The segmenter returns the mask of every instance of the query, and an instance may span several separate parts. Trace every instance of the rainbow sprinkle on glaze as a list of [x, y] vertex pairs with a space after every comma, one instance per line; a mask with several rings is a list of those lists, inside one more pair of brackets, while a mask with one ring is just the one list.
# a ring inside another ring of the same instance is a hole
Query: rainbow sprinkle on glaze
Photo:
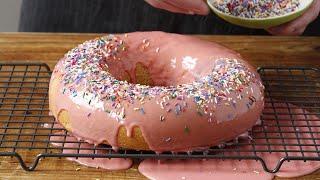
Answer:
[[[159, 98], [156, 104], [167, 113], [175, 113], [178, 117], [189, 106], [185, 101], [186, 98], [193, 98], [193, 102], [198, 106], [198, 116], [209, 115], [208, 122], [211, 122], [214, 115], [213, 111], [209, 105], [220, 106], [230, 106], [237, 109], [237, 101], [243, 98], [241, 94], [235, 98], [230, 98], [227, 94], [241, 92], [251, 83], [261, 83], [257, 79], [256, 75], [253, 73], [243, 64], [234, 59], [221, 58], [214, 61], [215, 65], [210, 74], [200, 78], [191, 83], [183, 84], [175, 86], [153, 86], [134, 84], [124, 81], [117, 80], [113, 75], [108, 72], [107, 61], [119, 61], [118, 54], [128, 50], [124, 41], [113, 35], [110, 35], [96, 39], [87, 41], [67, 53], [64, 58], [63, 62], [64, 68], [62, 78], [64, 86], [63, 93], [75, 98], [82, 98], [90, 106], [98, 107], [114, 118], [119, 122], [125, 121], [126, 117], [126, 108], [123, 102], [134, 103], [140, 103], [141, 107], [135, 107], [134, 110], [142, 114], [151, 113], [144, 111], [143, 104], [147, 101], [153, 98]], [[250, 97], [250, 102], [247, 105], [249, 109], [256, 100], [254, 96]], [[159, 120], [162, 122], [166, 120], [165, 116], [160, 115]], [[113, 105], [111, 108], [105, 106], [106, 102]], [[187, 133], [191, 130], [186, 126], [184, 130]], [[149, 40], [145, 40], [142, 44], [149, 44]], [[155, 53], [161, 53], [161, 49], [157, 49]], [[174, 99], [176, 103], [169, 102]]]
[[230, 15], [247, 18], [263, 18], [279, 16], [296, 11], [300, 6], [301, 5], [300, 0], [213, 0], [213, 5], [219, 10]]

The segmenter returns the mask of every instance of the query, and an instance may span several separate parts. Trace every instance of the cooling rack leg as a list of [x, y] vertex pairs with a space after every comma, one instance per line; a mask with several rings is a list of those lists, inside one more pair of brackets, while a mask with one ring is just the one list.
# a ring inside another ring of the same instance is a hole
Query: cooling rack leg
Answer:
[[42, 157], [42, 155], [41, 154], [37, 156], [34, 162], [30, 167], [26, 165], [21, 156], [17, 153], [1, 153], [0, 156], [16, 157], [16, 158], [18, 161], [21, 167], [26, 171], [33, 171], [37, 166], [39, 162], [39, 161]]

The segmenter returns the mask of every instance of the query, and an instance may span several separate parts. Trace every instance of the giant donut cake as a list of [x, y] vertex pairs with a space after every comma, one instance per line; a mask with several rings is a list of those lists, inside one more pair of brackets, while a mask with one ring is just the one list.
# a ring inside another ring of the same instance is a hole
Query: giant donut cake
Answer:
[[233, 139], [252, 128], [258, 120], [263, 108], [263, 86], [259, 76], [253, 68], [236, 53], [217, 44], [198, 39], [194, 37], [158, 32], [137, 32], [120, 35], [111, 35], [87, 41], [70, 51], [59, 61], [54, 70], [51, 78], [49, 92], [50, 110], [60, 124], [76, 137], [92, 144], [108, 144], [115, 148], [127, 148], [139, 150], [168, 151], [186, 151], [213, 146]]

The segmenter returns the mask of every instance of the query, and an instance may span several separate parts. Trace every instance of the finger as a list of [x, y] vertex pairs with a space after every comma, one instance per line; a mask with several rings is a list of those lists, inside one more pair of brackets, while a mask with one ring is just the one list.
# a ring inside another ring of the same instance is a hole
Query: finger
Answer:
[[[181, 0], [173, 0], [175, 1], [169, 0], [144, 0], [154, 7], [161, 9], [167, 10], [171, 12], [178, 13], [189, 14], [193, 14], [206, 15], [209, 13], [209, 9], [203, 0], [190, 0], [184, 2], [183, 4]], [[199, 3], [194, 3], [194, 1], [196, 1]], [[190, 2], [192, 1], [192, 5], [189, 4], [191, 4]], [[180, 2], [175, 2], [178, 1]]]
[[297, 34], [293, 32], [297, 32], [302, 28], [294, 26], [290, 23], [286, 23], [288, 24], [285, 24], [275, 27], [268, 29], [267, 31], [273, 35], [289, 35], [293, 36], [295, 35], [299, 35], [301, 34]]
[[267, 31], [271, 34], [274, 35], [280, 35], [293, 36], [297, 36], [302, 35], [306, 28], [306, 25], [305, 27], [290, 29], [283, 29], [277, 30], [279, 29], [272, 30], [268, 29]]
[[210, 14], [209, 13], [209, 8], [207, 4], [206, 4], [204, 0], [170, 0], [164, 0], [165, 2], [181, 9], [188, 10], [188, 11], [192, 11], [197, 14], [204, 15]]
[[182, 10], [176, 7], [166, 3], [160, 0], [144, 0], [152, 6], [156, 8], [165, 10], [176, 13], [184, 13], [181, 11]]

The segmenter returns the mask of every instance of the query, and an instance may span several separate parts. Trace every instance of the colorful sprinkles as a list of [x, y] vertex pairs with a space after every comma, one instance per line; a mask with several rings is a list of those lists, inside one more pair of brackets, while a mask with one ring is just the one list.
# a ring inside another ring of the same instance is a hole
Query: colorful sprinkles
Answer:
[[288, 13], [296, 11], [299, 8], [300, 4], [300, 0], [213, 0], [213, 5], [219, 10], [230, 15], [247, 18], [263, 18], [279, 16], [284, 15]]
[[[65, 88], [63, 88], [62, 93], [70, 95], [72, 97], [81, 97], [91, 106], [95, 106], [101, 108], [108, 114], [119, 122], [125, 121], [128, 104], [136, 104], [133, 110], [143, 115], [147, 113], [142, 105], [155, 98], [156, 102], [163, 111], [163, 114], [159, 117], [161, 122], [165, 121], [166, 114], [173, 113], [177, 116], [181, 115], [191, 105], [187, 104], [187, 100], [191, 100], [196, 104], [198, 115], [207, 117], [209, 124], [215, 120], [214, 111], [217, 106], [226, 106], [237, 109], [237, 102], [244, 98], [247, 98], [247, 107], [250, 108], [256, 101], [252, 89], [246, 88], [252, 83], [257, 83], [261, 86], [263, 85], [257, 79], [256, 75], [249, 70], [244, 64], [235, 59], [223, 58], [211, 61], [214, 65], [212, 71], [206, 76], [197, 79], [193, 82], [174, 86], [151, 86], [136, 84], [118, 80], [108, 72], [107, 61], [117, 61], [121, 60], [117, 54], [127, 50], [125, 42], [117, 37], [112, 35], [88, 41], [80, 45], [66, 54], [63, 62], [64, 68], [62, 78]], [[150, 47], [150, 41], [146, 39], [141, 42], [143, 48]], [[189, 127], [185, 126], [184, 133], [190, 133]], [[227, 118], [231, 119], [236, 116], [230, 113]], [[239, 94], [246, 90], [247, 97]], [[159, 53], [160, 49], [157, 49], [155, 53]], [[88, 118], [92, 115], [88, 113]]]

